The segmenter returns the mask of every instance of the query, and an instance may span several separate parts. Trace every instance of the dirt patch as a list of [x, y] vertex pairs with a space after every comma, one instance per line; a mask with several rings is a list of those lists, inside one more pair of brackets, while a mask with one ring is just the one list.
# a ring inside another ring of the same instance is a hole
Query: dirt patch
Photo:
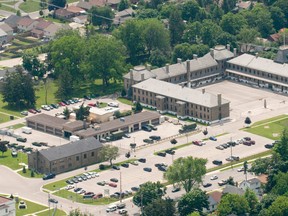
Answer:
[[269, 125], [264, 126], [265, 129], [269, 129], [270, 128]]
[[273, 133], [272, 136], [275, 137], [279, 137], [279, 133]]

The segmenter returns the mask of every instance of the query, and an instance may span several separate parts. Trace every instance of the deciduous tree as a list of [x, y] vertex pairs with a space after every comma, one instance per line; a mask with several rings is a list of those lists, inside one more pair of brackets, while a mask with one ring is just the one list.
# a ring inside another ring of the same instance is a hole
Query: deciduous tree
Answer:
[[175, 203], [172, 199], [168, 198], [164, 199], [156, 199], [154, 200], [146, 206], [144, 206], [143, 211], [143, 215], [156, 216], [174, 216], [176, 211], [175, 204]]
[[288, 161], [288, 129], [285, 127], [282, 133], [280, 142], [279, 142], [275, 145], [274, 150], [278, 155], [279, 153], [280, 158], [285, 162], [286, 161]]
[[224, 195], [223, 195], [219, 204], [217, 208], [218, 215], [221, 216], [226, 216], [232, 214], [240, 215], [244, 215], [249, 212], [249, 206], [247, 200], [242, 196], [235, 194], [226, 194]]
[[3, 156], [3, 155], [8, 149], [6, 145], [7, 144], [5, 144], [2, 142], [0, 142], [0, 150], [2, 153], [2, 158]]
[[272, 204], [268, 209], [268, 211], [267, 212], [269, 216], [284, 216], [288, 215], [288, 200], [287, 196], [279, 196]]
[[184, 23], [181, 16], [181, 11], [176, 7], [171, 11], [169, 19], [169, 27], [171, 44], [172, 46], [181, 42], [184, 29], [185, 29]]
[[90, 15], [91, 23], [96, 26], [98, 26], [103, 29], [109, 29], [111, 26], [113, 22], [113, 19], [115, 16], [111, 8], [111, 7], [106, 6], [104, 7], [92, 7], [90, 10]]
[[86, 120], [84, 119], [88, 117], [90, 112], [89, 113], [90, 107], [88, 106], [84, 106], [84, 103], [82, 103], [80, 107], [78, 108], [80, 109], [75, 110], [76, 116], [76, 120]]
[[109, 162], [112, 167], [112, 160], [115, 160], [119, 155], [119, 148], [117, 146], [105, 145], [101, 148], [101, 149], [99, 153], [99, 157], [104, 161], [109, 161]]
[[258, 201], [256, 194], [251, 189], [247, 188], [244, 195], [245, 199], [246, 199], [249, 206], [249, 214], [250, 216], [254, 216], [258, 215], [257, 209]]
[[67, 2], [65, 1], [67, 0], [49, 0], [48, 10], [50, 11], [53, 10], [57, 10], [59, 8], [63, 8], [65, 7]]

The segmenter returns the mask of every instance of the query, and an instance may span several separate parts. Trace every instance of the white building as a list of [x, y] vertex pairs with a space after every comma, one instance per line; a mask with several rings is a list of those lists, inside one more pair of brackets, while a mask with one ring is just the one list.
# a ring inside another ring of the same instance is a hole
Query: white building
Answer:
[[16, 200], [8, 198], [1, 196], [0, 197], [0, 216], [16, 216], [15, 201]]
[[261, 182], [258, 178], [253, 178], [251, 179], [242, 181], [239, 185], [239, 188], [243, 189], [245, 192], [247, 188], [248, 188], [253, 191], [254, 191], [257, 196], [261, 196], [262, 195]]
[[106, 122], [110, 120], [112, 120], [111, 119], [116, 111], [119, 111], [119, 108], [110, 107], [102, 108], [93, 107], [91, 108], [90, 109], [89, 120], [93, 121], [91, 122], [100, 123]]

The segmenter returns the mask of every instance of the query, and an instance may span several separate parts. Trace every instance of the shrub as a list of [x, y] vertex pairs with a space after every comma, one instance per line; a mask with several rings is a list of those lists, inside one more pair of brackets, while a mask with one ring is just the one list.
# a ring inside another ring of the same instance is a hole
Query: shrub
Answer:
[[26, 173], [26, 167], [24, 165], [22, 171], [24, 173]]
[[99, 167], [100, 170], [105, 170], [105, 165], [104, 164], [100, 164]]

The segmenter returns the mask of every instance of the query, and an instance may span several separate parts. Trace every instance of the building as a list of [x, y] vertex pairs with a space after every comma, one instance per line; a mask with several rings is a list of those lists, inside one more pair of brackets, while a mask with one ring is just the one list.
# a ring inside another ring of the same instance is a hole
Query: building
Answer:
[[17, 28], [19, 32], [25, 32], [30, 31], [34, 28], [35, 28], [38, 23], [38, 21], [36, 20], [34, 20], [29, 17], [21, 17], [17, 24]]
[[113, 116], [115, 112], [121, 110], [118, 108], [111, 107], [101, 108], [93, 107], [89, 109], [89, 113], [90, 111], [88, 119], [92, 122], [95, 123], [101, 123], [109, 121], [110, 121], [112, 117], [112, 121], [113, 120]]
[[90, 0], [86, 1], [84, 0], [80, 0], [77, 5], [77, 7], [79, 7], [85, 10], [90, 10], [93, 6], [96, 7], [102, 7], [106, 5], [107, 1], [105, 0]]
[[205, 92], [205, 88], [201, 91], [159, 80], [150, 78], [150, 79], [141, 82], [132, 86], [133, 100], [139, 102], [145, 106], [156, 109], [162, 113], [170, 113], [175, 115], [179, 118], [183, 119], [188, 118], [195, 120], [202, 121], [209, 123], [223, 119], [229, 118], [229, 106], [230, 102], [226, 99], [222, 99], [221, 94], [215, 95]]
[[132, 14], [133, 16], [134, 10], [131, 8], [127, 8], [129, 9], [126, 9], [122, 11], [116, 12], [115, 17], [113, 23], [113, 24], [118, 25], [122, 24], [129, 19], [132, 19]]
[[29, 169], [33, 169], [41, 173], [53, 173], [57, 174], [73, 170], [79, 168], [88, 166], [94, 164], [98, 163], [100, 160], [98, 155], [102, 145], [100, 142], [93, 137], [90, 137], [85, 139], [73, 142], [60, 146], [47, 149], [34, 152], [28, 155], [28, 163]]
[[244, 83], [259, 87], [267, 88], [272, 90], [278, 92], [288, 93], [288, 46], [281, 46], [278, 51], [277, 57], [273, 62], [273, 60], [260, 57], [257, 55], [243, 54], [227, 62], [227, 68], [225, 73], [228, 79], [230, 79]]
[[93, 128], [89, 128], [77, 131], [73, 134], [81, 138], [91, 137], [92, 136], [97, 138], [98, 139], [104, 138], [111, 135], [111, 134], [115, 132], [122, 131], [125, 133], [128, 133], [140, 130], [143, 125], [152, 124], [157, 126], [160, 122], [160, 114], [156, 112], [145, 111], [122, 118], [113, 120], [103, 123], [94, 125]]
[[74, 13], [69, 11], [68, 10], [63, 8], [61, 8], [57, 9], [54, 13], [56, 18], [61, 19], [69, 20], [70, 18], [74, 17]]
[[16, 200], [12, 199], [2, 196], [0, 196], [0, 215], [3, 216], [16, 216], [15, 201]]
[[1, 46], [7, 43], [8, 40], [8, 36], [6, 32], [0, 28], [0, 46]]
[[19, 16], [15, 15], [11, 15], [3, 22], [10, 26], [13, 30], [13, 32], [17, 32], [17, 25], [18, 21], [22, 18]]
[[246, 191], [247, 187], [248, 188], [253, 191], [254, 191], [254, 192], [257, 196], [261, 196], [263, 193], [262, 189], [261, 188], [261, 181], [257, 178], [253, 178], [251, 179], [242, 181], [239, 185], [239, 189], [240, 188], [245, 191]]
[[212, 212], [216, 210], [218, 205], [219, 204], [221, 200], [222, 194], [220, 191], [212, 191], [212, 192], [208, 194], [208, 200], [209, 206], [207, 210], [206, 208], [202, 211], [207, 212]]
[[242, 189], [235, 186], [229, 185], [230, 184], [226, 185], [222, 192], [223, 196], [225, 194], [236, 194], [241, 196], [245, 194], [245, 191]]
[[0, 29], [2, 29], [5, 33], [6, 31], [7, 36], [7, 40], [8, 42], [12, 40], [13, 38], [13, 30], [8, 24], [4, 23], [0, 24]]
[[81, 24], [85, 24], [87, 22], [88, 16], [86, 15], [79, 15], [81, 16], [77, 16], [73, 18], [73, 21], [76, 23]]
[[38, 22], [36, 26], [31, 31], [31, 36], [36, 38], [40, 39], [44, 37], [44, 29], [48, 27], [48, 26], [53, 24], [52, 22], [46, 21], [40, 18], [41, 19], [37, 19]]

